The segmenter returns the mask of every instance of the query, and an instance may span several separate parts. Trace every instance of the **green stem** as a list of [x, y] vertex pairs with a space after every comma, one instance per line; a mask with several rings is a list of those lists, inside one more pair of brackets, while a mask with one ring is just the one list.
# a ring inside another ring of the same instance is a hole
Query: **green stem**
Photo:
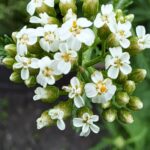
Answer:
[[106, 50], [106, 41], [103, 41], [102, 44], [102, 56], [105, 56]]
[[79, 52], [78, 57], [79, 57], [78, 60], [78, 65], [81, 66], [82, 66], [83, 53], [83, 52], [82, 48]]
[[84, 64], [84, 67], [87, 68], [96, 64], [100, 62], [101, 60], [102, 62], [102, 56], [99, 56], [95, 58], [88, 62]]
[[61, 90], [59, 92], [61, 96], [64, 96], [69, 94], [65, 91]]

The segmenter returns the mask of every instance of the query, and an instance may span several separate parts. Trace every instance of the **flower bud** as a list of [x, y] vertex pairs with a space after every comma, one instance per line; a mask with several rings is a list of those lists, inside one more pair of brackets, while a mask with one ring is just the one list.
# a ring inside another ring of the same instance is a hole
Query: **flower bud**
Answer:
[[78, 108], [77, 115], [78, 117], [82, 117], [84, 113], [89, 113], [87, 114], [93, 115], [93, 114], [92, 110], [88, 107], [83, 107], [79, 109]]
[[33, 87], [36, 85], [36, 77], [34, 76], [30, 76], [26, 81], [25, 79], [25, 84], [28, 88]]
[[37, 129], [42, 129], [43, 127], [47, 127], [53, 124], [53, 121], [48, 114], [48, 111], [44, 111], [41, 116], [42, 117], [40, 117], [36, 120], [37, 124]]
[[128, 76], [123, 74], [124, 73], [119, 73], [119, 77], [118, 77], [116, 82], [120, 83], [124, 83], [128, 78]]
[[18, 83], [22, 83], [23, 82], [21, 78], [20, 73], [16, 72], [13, 72], [10, 77], [9, 79], [13, 82]]
[[59, 7], [61, 11], [61, 13], [64, 17], [66, 15], [69, 9], [73, 9], [71, 10], [75, 13], [77, 11], [76, 2], [75, 0], [60, 0]]
[[121, 9], [117, 9], [116, 12], [116, 20], [119, 21], [120, 21], [120, 18], [123, 17], [123, 13]]
[[111, 101], [107, 101], [109, 102], [103, 103], [102, 102], [101, 107], [102, 109], [106, 109], [110, 107], [111, 105]]
[[61, 102], [53, 108], [57, 108], [61, 109], [64, 113], [64, 119], [65, 119], [71, 116], [73, 107], [73, 101], [69, 99], [70, 100], [64, 101], [66, 102]]
[[116, 39], [116, 37], [112, 32], [108, 37], [107, 39], [108, 47], [117, 47], [121, 45], [119, 43]]
[[98, 29], [98, 35], [102, 40], [106, 40], [110, 34], [111, 33], [109, 27], [105, 24], [104, 26]]
[[7, 68], [12, 69], [12, 67], [15, 62], [14, 58], [9, 57], [5, 57], [2, 61], [2, 62]]
[[84, 16], [88, 18], [92, 18], [96, 16], [96, 15], [99, 10], [99, 0], [84, 0], [82, 9], [83, 9]]
[[115, 99], [117, 103], [117, 104], [122, 106], [127, 104], [128, 103], [130, 98], [129, 97], [127, 93], [125, 92], [119, 92], [117, 93], [116, 94], [116, 99]]
[[132, 114], [127, 110], [125, 109], [121, 109], [118, 113], [118, 118], [121, 122], [125, 123], [130, 124], [134, 122]]
[[12, 56], [13, 57], [17, 56], [16, 55], [16, 45], [14, 44], [9, 44], [4, 47], [6, 48], [4, 48], [8, 55]]
[[129, 78], [137, 83], [140, 83], [141, 82], [146, 78], [147, 72], [145, 69], [136, 69], [130, 74]]
[[17, 42], [17, 40], [16, 36], [18, 32], [13, 32], [12, 34], [12, 38], [15, 43]]
[[135, 91], [136, 87], [135, 82], [130, 80], [127, 80], [124, 84], [124, 88], [123, 86], [124, 90], [125, 91], [129, 94], [131, 94]]
[[102, 114], [103, 118], [108, 122], [113, 122], [116, 118], [116, 113], [117, 113], [116, 109], [110, 108], [111, 109], [104, 110]]
[[125, 15], [125, 20], [131, 22], [134, 20], [134, 14], [130, 14], [126, 16]]
[[135, 111], [139, 110], [143, 108], [143, 104], [141, 100], [140, 99], [140, 98], [133, 96], [129, 98], [131, 99], [130, 100], [127, 106], [128, 108]]

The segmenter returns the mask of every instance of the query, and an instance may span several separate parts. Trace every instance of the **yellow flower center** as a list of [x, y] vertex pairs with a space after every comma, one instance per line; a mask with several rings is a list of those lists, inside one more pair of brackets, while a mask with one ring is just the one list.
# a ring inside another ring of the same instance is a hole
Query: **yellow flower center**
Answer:
[[75, 35], [76, 35], [80, 34], [81, 28], [78, 26], [76, 21], [73, 21], [72, 26], [70, 29], [70, 33], [71, 32]]
[[69, 53], [64, 53], [62, 56], [63, 60], [66, 62], [68, 62], [72, 60], [71, 54]]
[[96, 87], [99, 93], [106, 93], [108, 90], [105, 84], [101, 82], [98, 82], [97, 86]]
[[48, 42], [53, 42], [55, 40], [55, 36], [53, 32], [46, 32], [44, 36], [45, 40]]
[[115, 59], [117, 60], [113, 63], [118, 67], [119, 67], [123, 65], [121, 59]]
[[53, 73], [53, 69], [46, 67], [43, 72], [44, 76], [48, 77], [52, 75]]
[[23, 44], [27, 44], [29, 40], [28, 36], [29, 35], [25, 34], [20, 38], [20, 42]]

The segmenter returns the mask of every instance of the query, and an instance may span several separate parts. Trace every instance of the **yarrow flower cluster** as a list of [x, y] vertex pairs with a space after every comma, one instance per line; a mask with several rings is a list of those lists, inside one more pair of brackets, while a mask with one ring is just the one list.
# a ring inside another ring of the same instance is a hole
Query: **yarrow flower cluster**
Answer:
[[[14, 43], [5, 46], [5, 50], [7, 51], [7, 56], [3, 60], [4, 64], [13, 70], [13, 72], [10, 77], [11, 81], [18, 83], [24, 82], [27, 87], [36, 87], [33, 99], [35, 101], [40, 100], [47, 103], [59, 103], [49, 110], [45, 110], [37, 120], [37, 129], [50, 126], [55, 125], [61, 130], [65, 130], [66, 127], [65, 122], [66, 119], [70, 118], [74, 127], [81, 129], [80, 136], [88, 136], [91, 132], [99, 133], [101, 127], [98, 125], [99, 118], [103, 118], [106, 122], [113, 122], [114, 120], [118, 120], [124, 123], [131, 123], [134, 121], [130, 110], [140, 110], [143, 106], [142, 102], [138, 97], [133, 96], [137, 83], [142, 82], [146, 76], [146, 70], [140, 69], [132, 68], [131, 57], [150, 47], [150, 34], [146, 34], [144, 26], [136, 26], [135, 34], [132, 25], [134, 14], [126, 15], [119, 9], [115, 9], [112, 4], [100, 5], [98, 0], [86, 0], [82, 1], [83, 6], [81, 11], [77, 7], [78, 0], [62, 0], [58, 1], [50, 0], [31, 0], [27, 6], [27, 11], [30, 16], [30, 29], [26, 26], [19, 31], [13, 33], [12, 36]], [[93, 110], [93, 106], [95, 106], [101, 110], [97, 112]], [[63, 82], [63, 86], [59, 87], [59, 80]], [[66, 99], [67, 100], [61, 100], [63, 95]], [[79, 12], [84, 12], [83, 13], [78, 16]]]

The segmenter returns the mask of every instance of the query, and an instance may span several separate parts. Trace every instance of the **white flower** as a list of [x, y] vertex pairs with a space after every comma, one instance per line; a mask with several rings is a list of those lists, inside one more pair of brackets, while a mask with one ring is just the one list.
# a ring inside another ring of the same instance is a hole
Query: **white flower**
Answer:
[[77, 77], [73, 77], [70, 81], [70, 84], [72, 85], [68, 86], [63, 86], [63, 89], [67, 92], [69, 92], [69, 98], [74, 99], [74, 103], [77, 108], [80, 108], [84, 106], [85, 104], [85, 103], [82, 97], [83, 87], [81, 83]]
[[116, 23], [115, 14], [113, 10], [113, 5], [112, 4], [108, 4], [106, 5], [102, 5], [101, 9], [101, 13], [98, 13], [94, 22], [95, 27], [100, 28], [104, 26], [105, 25], [106, 25], [111, 29], [114, 24]]
[[43, 4], [44, 4], [50, 7], [54, 7], [54, 0], [32, 0], [28, 3], [27, 8], [27, 12], [31, 15], [33, 15], [35, 12], [36, 8], [39, 8], [43, 6]]
[[27, 80], [29, 78], [30, 74], [29, 70], [30, 68], [35, 69], [39, 68], [38, 63], [39, 60], [36, 58], [32, 58], [22, 57], [18, 55], [15, 57], [15, 58], [17, 62], [17, 64], [16, 62], [13, 66], [13, 69], [21, 69], [21, 77], [23, 80]]
[[49, 51], [54, 52], [56, 52], [58, 50], [59, 46], [59, 37], [57, 31], [58, 28], [57, 25], [45, 25], [42, 29], [42, 27], [37, 28], [37, 32], [40, 34], [41, 34], [42, 37], [39, 42], [42, 49], [46, 51], [47, 52], [51, 52]]
[[44, 127], [49, 126], [49, 122], [50, 118], [49, 117], [47, 114], [42, 114], [44, 115], [40, 115], [42, 116], [40, 117], [36, 120], [37, 124], [37, 129], [42, 129]]
[[72, 38], [68, 40], [67, 43], [61, 43], [59, 46], [59, 48], [60, 52], [59, 52], [54, 55], [54, 59], [58, 61], [58, 69], [61, 73], [65, 74], [68, 74], [70, 71], [73, 63], [77, 60], [77, 56], [78, 56], [76, 51], [80, 50], [81, 46], [80, 42], [77, 41], [79, 40], [76, 40]]
[[111, 55], [107, 55], [105, 61], [105, 68], [108, 69], [108, 76], [113, 79], [116, 79], [118, 77], [119, 73], [120, 70], [124, 75], [129, 75], [127, 74], [131, 73], [132, 69], [130, 65], [130, 56], [128, 52], [122, 52], [122, 48], [121, 47], [117, 47], [115, 48], [110, 48], [109, 50]]
[[47, 92], [44, 88], [40, 87], [37, 87], [34, 92], [35, 92], [35, 94], [33, 98], [34, 101], [43, 99], [47, 99], [48, 97]]
[[50, 18], [50, 16], [46, 13], [41, 13], [40, 12], [39, 17], [35, 16], [32, 16], [30, 19], [30, 23], [32, 23], [44, 25], [49, 24]]
[[146, 31], [144, 26], [137, 26], [136, 29], [136, 33], [138, 37], [138, 44], [141, 50], [143, 50], [149, 48], [150, 48], [150, 34], [146, 34]]
[[85, 89], [86, 95], [88, 98], [92, 98], [92, 102], [95, 103], [105, 103], [110, 100], [111, 100], [116, 91], [116, 86], [113, 85], [111, 79], [107, 78], [108, 79], [104, 79], [102, 73], [98, 71], [96, 71], [92, 74], [91, 78], [93, 82], [94, 83], [88, 83], [85, 85]]
[[93, 23], [85, 18], [78, 18], [80, 19], [74, 18], [72, 18], [70, 19], [63, 24], [59, 31], [60, 37], [61, 40], [64, 41], [68, 39], [73, 36], [73, 37], [77, 38], [80, 42], [86, 44], [84, 45], [90, 46], [94, 43], [95, 37], [95, 35], [93, 31], [89, 28], [92, 24]]
[[39, 62], [40, 71], [37, 77], [37, 81], [39, 84], [45, 88], [45, 87], [48, 85], [46, 84], [51, 85], [55, 84], [55, 76], [60, 75], [60, 73], [57, 69], [57, 62], [53, 60], [52, 61], [49, 57], [45, 56], [47, 57], [42, 58]]
[[57, 110], [55, 107], [54, 109], [50, 109], [48, 114], [49, 114], [52, 120], [57, 120], [57, 127], [61, 130], [65, 130], [65, 124], [63, 120], [64, 114], [65, 113], [61, 110], [57, 108]]
[[120, 44], [123, 48], [128, 48], [130, 45], [130, 41], [128, 39], [132, 34], [130, 30], [131, 30], [131, 22], [128, 21], [128, 22], [123, 23], [123, 24], [119, 22], [119, 23], [114, 26], [114, 28], [111, 28], [111, 30], [114, 34], [116, 38], [116, 39]]
[[17, 51], [18, 55], [22, 56], [26, 55], [28, 50], [28, 46], [32, 46], [33, 45], [37, 42], [37, 38], [38, 36], [35, 31], [35, 29], [28, 28], [28, 30], [26, 26], [22, 29], [20, 29], [22, 30], [18, 32], [16, 36], [17, 40]]
[[97, 115], [91, 115], [88, 113], [84, 113], [81, 118], [74, 118], [73, 121], [73, 125], [76, 127], [82, 127], [82, 133], [81, 131], [80, 136], [85, 136], [85, 137], [89, 135], [91, 131], [91, 129], [94, 133], [98, 133], [100, 130], [100, 128], [92, 122], [97, 122], [99, 120], [99, 116]]

